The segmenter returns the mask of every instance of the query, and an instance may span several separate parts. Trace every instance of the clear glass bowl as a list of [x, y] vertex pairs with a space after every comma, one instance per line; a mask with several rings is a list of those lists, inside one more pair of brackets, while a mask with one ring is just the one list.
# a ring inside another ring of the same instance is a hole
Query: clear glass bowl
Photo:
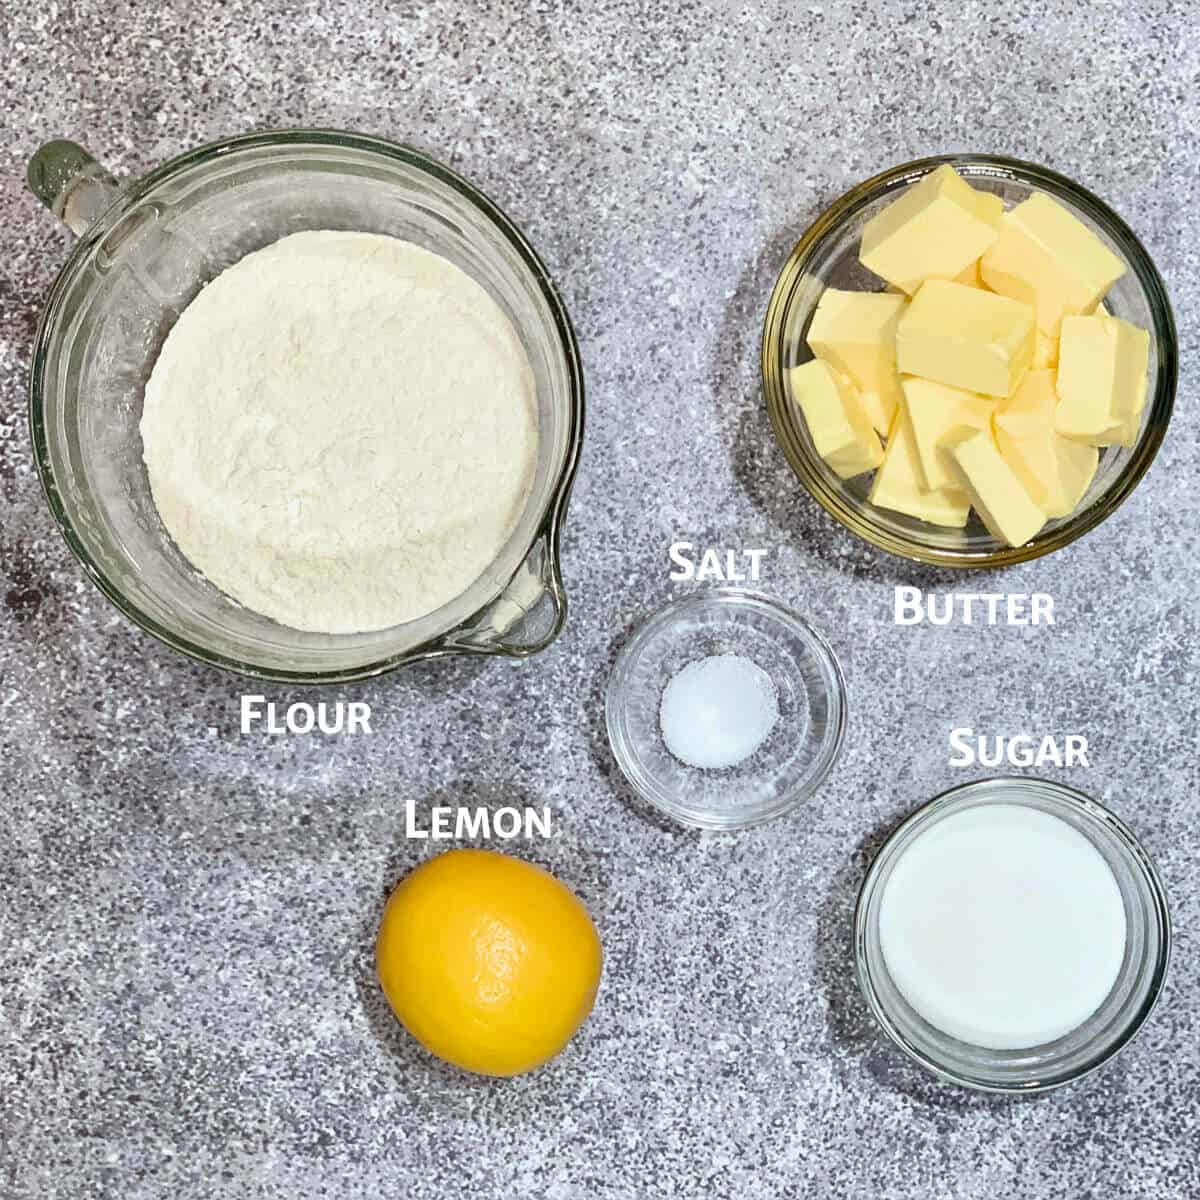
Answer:
[[[768, 598], [740, 589], [722, 588], [673, 602], [655, 614], [634, 633], [618, 655], [606, 692], [606, 727], [617, 765], [640, 796], [682, 825], [711, 830], [733, 830], [776, 818], [810, 798], [825, 780], [840, 751], [846, 719], [845, 683], [839, 666], [826, 640], [804, 620]], [[742, 763], [726, 769], [704, 770], [685, 765], [668, 751], [660, 735], [659, 712], [665, 685], [688, 664], [716, 654], [738, 654], [753, 661], [770, 676], [776, 688], [779, 717], [766, 741]]]
[[[859, 983], [874, 1016], [887, 1035], [906, 1055], [945, 1080], [990, 1092], [1042, 1092], [1078, 1079], [1105, 1063], [1132, 1040], [1154, 1007], [1166, 977], [1170, 958], [1171, 934], [1166, 894], [1153, 863], [1127, 826], [1104, 807], [1072, 788], [1036, 778], [1013, 777], [983, 780], [956, 787], [922, 806], [900, 824], [876, 855], [861, 888], [855, 916], [855, 957]], [[915, 838], [941, 820], [967, 809], [994, 803], [1026, 805], [1062, 819], [1090, 840], [1111, 868], [1123, 898], [1127, 929], [1125, 954], [1117, 980], [1100, 1008], [1078, 1028], [1052, 1042], [1022, 1050], [989, 1050], [957, 1040], [929, 1023], [907, 1002], [888, 972], [879, 939], [879, 902], [892, 869]]]
[[[1068, 544], [1100, 523], [1128, 496], [1149, 467], [1165, 433], [1173, 408], [1178, 362], [1175, 325], [1164, 285], [1147, 252], [1126, 224], [1103, 202], [1073, 181], [1043, 167], [998, 156], [959, 154], [927, 158], [897, 166], [860, 184], [829, 207], [799, 240], [779, 277], [769, 303], [762, 340], [762, 378], [767, 407], [778, 443], [801, 483], [830, 514], [852, 532], [885, 551], [932, 565], [973, 568], [1005, 565], [1032, 559]], [[1095, 479], [1075, 513], [1049, 522], [1028, 545], [1011, 548], [992, 535], [973, 513], [966, 529], [944, 529], [868, 503], [871, 474], [842, 481], [817, 454], [805, 422], [790, 394], [788, 369], [813, 357], [805, 339], [821, 292], [827, 287], [879, 292], [885, 284], [857, 261], [863, 225], [905, 189], [945, 162], [951, 164], [977, 188], [999, 194], [1010, 208], [1036, 191], [1048, 193], [1092, 229], [1128, 268], [1105, 300], [1111, 312], [1151, 332], [1148, 395], [1139, 435], [1133, 447], [1105, 447]]]
[[[367, 677], [419, 659], [452, 653], [528, 655], [548, 645], [561, 629], [567, 608], [558, 565], [559, 534], [580, 450], [584, 415], [582, 374], [577, 346], [566, 311], [541, 261], [511, 220], [471, 184], [418, 150], [343, 132], [299, 130], [242, 136], [195, 149], [120, 189], [85, 150], [69, 142], [49, 142], [29, 163], [30, 186], [81, 238], [50, 293], [36, 337], [30, 386], [32, 441], [47, 498], [64, 536], [92, 579], [123, 613], [162, 642], [206, 662], [260, 678], [317, 683]], [[508, 314], [528, 353], [536, 384], [540, 446], [533, 484], [518, 526], [494, 563], [464, 594], [426, 617], [378, 632], [344, 635], [306, 633], [284, 627], [233, 602], [194, 569], [174, 545], [160, 520], [149, 489], [138, 426], [144, 385], [168, 330], [202, 285], [247, 254], [291, 233], [311, 229], [361, 230], [406, 238], [451, 260], [482, 284]]]

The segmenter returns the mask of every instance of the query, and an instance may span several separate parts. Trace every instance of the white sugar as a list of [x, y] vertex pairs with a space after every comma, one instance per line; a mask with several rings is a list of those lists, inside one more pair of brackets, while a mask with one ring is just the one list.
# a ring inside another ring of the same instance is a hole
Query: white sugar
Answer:
[[1023, 1049], [1053, 1041], [1084, 1023], [1102, 1004], [1120, 974], [1127, 934], [1122, 894], [1113, 872], [1099, 850], [1082, 834], [1057, 816], [1021, 805], [994, 803], [956, 813], [927, 828], [903, 851], [885, 885], [880, 901], [879, 928], [882, 955], [899, 991], [922, 1017], [952, 1037], [986, 1049]]

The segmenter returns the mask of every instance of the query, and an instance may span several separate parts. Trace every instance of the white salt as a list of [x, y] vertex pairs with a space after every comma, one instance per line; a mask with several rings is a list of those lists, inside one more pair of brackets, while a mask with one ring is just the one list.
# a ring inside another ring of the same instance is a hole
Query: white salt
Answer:
[[779, 718], [776, 688], [769, 674], [752, 661], [739, 655], [723, 654], [699, 659], [679, 671], [665, 687], [660, 709], [660, 725], [664, 744], [674, 757], [689, 766], [705, 769], [729, 768], [744, 761], [764, 743]]

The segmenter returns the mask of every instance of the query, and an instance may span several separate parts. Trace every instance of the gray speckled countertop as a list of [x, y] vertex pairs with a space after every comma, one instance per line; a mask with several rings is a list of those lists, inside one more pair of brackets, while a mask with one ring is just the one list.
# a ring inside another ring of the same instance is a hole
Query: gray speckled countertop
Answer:
[[[1200, 1195], [1200, 813], [1197, 561], [1200, 151], [1200, 42], [1188, 2], [960, 4], [933, 20], [926, 4], [482, 3], [8, 2], [0, 19], [0, 101], [8, 132], [0, 151], [0, 801], [0, 1198], [182, 1197], [877, 1197], [1183, 1199]], [[573, 614], [562, 640], [528, 664], [441, 662], [340, 693], [373, 703], [378, 731], [371, 739], [275, 739], [237, 734], [238, 680], [181, 659], [126, 624], [82, 578], [47, 513], [31, 463], [23, 396], [36, 314], [70, 239], [22, 188], [24, 161], [43, 138], [84, 140], [119, 175], [132, 176], [195, 143], [248, 129], [303, 124], [348, 127], [418, 143], [476, 180], [521, 223], [558, 278], [581, 337], [589, 390], [588, 440], [563, 547]], [[1121, 210], [1160, 264], [1176, 306], [1183, 366], [1177, 415], [1156, 464], [1129, 504], [1070, 550], [987, 580], [1002, 591], [1052, 591], [1060, 614], [1055, 629], [892, 627], [892, 585], [949, 581], [866, 550], [801, 495], [768, 431], [756, 377], [759, 321], [784, 254], [819, 209], [859, 178], [904, 158], [961, 147], [1032, 157], [1082, 181]], [[959, 723], [996, 731], [1086, 732], [1095, 765], [1063, 775], [1127, 817], [1157, 860], [1173, 898], [1178, 950], [1163, 1002], [1135, 1046], [1099, 1075], [1040, 1100], [1004, 1101], [939, 1085], [891, 1051], [874, 1028], [852, 981], [847, 923], [868, 856], [886, 829], [916, 804], [966, 776], [947, 767], [946, 731]], [[832, 640], [848, 676], [852, 718], [843, 758], [818, 801], [802, 814], [738, 836], [697, 836], [648, 819], [616, 775], [602, 735], [602, 692], [614, 651], [635, 621], [673, 594], [665, 550], [680, 535], [705, 544], [770, 546], [764, 587], [806, 613]], [[427, 850], [403, 839], [404, 800], [536, 798], [554, 805], [557, 836], [518, 851], [556, 870], [592, 907], [608, 954], [596, 1012], [562, 1057], [535, 1075], [503, 1083], [465, 1076], [430, 1060], [391, 1020], [372, 981], [371, 936], [389, 886]]]

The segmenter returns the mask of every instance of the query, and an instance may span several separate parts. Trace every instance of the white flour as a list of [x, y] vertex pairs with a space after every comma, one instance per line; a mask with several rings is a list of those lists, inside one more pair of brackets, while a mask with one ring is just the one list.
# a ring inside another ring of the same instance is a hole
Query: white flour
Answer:
[[508, 318], [482, 287], [449, 261], [402, 240], [373, 234], [320, 231], [294, 234], [244, 258], [203, 289], [173, 326], [147, 384], [141, 431], [153, 497], [167, 529], [187, 558], [217, 586], [249, 608], [301, 630], [342, 633], [380, 629], [425, 615], [464, 592], [492, 562], [516, 526], [534, 471], [538, 437], [533, 378], [526, 354]]

